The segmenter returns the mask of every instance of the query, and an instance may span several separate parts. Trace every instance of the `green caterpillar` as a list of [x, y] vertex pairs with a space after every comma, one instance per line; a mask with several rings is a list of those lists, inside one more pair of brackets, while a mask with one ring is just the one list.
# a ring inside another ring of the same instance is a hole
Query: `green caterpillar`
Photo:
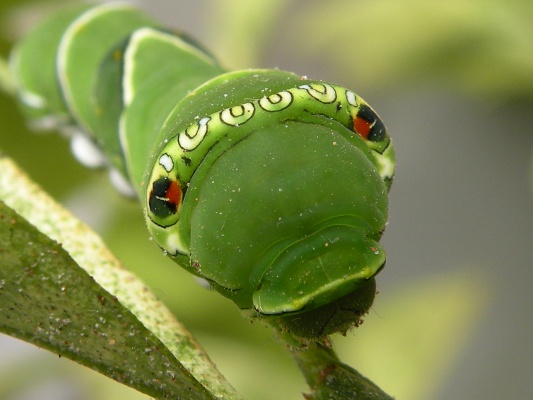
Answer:
[[249, 70], [226, 72], [206, 51], [185, 36], [165, 29], [140, 11], [123, 4], [109, 4], [92, 7], [78, 7], [61, 12], [45, 22], [16, 47], [11, 58], [12, 70], [18, 84], [21, 107], [34, 124], [60, 129], [73, 137], [74, 151], [87, 165], [108, 165], [117, 180], [128, 183], [145, 208], [146, 222], [155, 242], [182, 267], [209, 282], [212, 287], [255, 316], [276, 320], [302, 337], [316, 337], [344, 330], [358, 322], [361, 306], [361, 289], [374, 294], [373, 278], [385, 264], [385, 254], [379, 242], [388, 219], [388, 193], [396, 165], [393, 144], [381, 120], [368, 104], [351, 90], [277, 70]]

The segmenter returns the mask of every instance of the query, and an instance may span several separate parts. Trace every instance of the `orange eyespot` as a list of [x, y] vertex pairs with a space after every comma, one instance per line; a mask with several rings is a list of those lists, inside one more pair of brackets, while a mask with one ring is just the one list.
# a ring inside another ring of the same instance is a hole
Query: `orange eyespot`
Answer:
[[372, 142], [380, 142], [386, 139], [387, 135], [385, 127], [380, 119], [374, 111], [366, 104], [361, 105], [357, 114], [353, 120], [353, 130], [365, 140]]
[[176, 180], [172, 180], [169, 187], [168, 187], [166, 192], [166, 196], [165, 196], [169, 203], [173, 204], [177, 209], [181, 203], [182, 195], [181, 189]]
[[165, 176], [166, 177], [161, 177], [154, 181], [148, 199], [148, 205], [151, 212], [156, 216], [160, 218], [164, 218], [177, 213], [181, 204], [183, 195], [179, 182], [175, 179], [171, 179]]
[[370, 132], [372, 125], [372, 123], [358, 116], [353, 120], [353, 130], [360, 136], [365, 140], [368, 140], [368, 136]]

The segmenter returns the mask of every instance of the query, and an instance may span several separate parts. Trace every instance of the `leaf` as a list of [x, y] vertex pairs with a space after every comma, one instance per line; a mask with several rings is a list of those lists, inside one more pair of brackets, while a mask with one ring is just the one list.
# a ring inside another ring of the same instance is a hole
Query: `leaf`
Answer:
[[[218, 397], [234, 399], [239, 397], [219, 373], [192, 337], [133, 275], [121, 268], [96, 235], [53, 201], [15, 167], [9, 159], [0, 156], [0, 196], [5, 202], [0, 209], [0, 330], [74, 360], [119, 381], [157, 398], [173, 398], [210, 399]], [[14, 208], [37, 227], [32, 225], [5, 204]], [[42, 235], [36, 227], [48, 236]]]

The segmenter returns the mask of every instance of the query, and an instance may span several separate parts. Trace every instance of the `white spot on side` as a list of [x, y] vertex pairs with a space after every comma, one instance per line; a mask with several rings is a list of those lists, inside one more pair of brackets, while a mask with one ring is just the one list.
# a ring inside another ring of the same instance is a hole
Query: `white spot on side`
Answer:
[[203, 126], [207, 125], [207, 124], [211, 119], [211, 117], [203, 117], [198, 123], [198, 125]]
[[47, 105], [47, 101], [41, 96], [35, 93], [28, 91], [21, 91], [19, 95], [20, 98], [23, 103], [27, 106], [31, 108], [40, 109], [44, 109]]
[[[387, 151], [384, 154], [377, 157], [376, 158], [379, 164], [378, 171], [383, 179], [391, 179], [394, 175], [395, 168], [395, 164], [390, 158]], [[391, 147], [390, 145], [389, 148]]]
[[167, 172], [171, 172], [174, 166], [174, 161], [173, 163], [172, 157], [165, 153], [160, 157], [159, 162], [159, 163]]
[[109, 168], [109, 178], [112, 184], [117, 190], [121, 194], [127, 197], [132, 198], [137, 197], [137, 194], [129, 181], [121, 172], [114, 168]]
[[78, 126], [70, 124], [66, 124], [59, 127], [60, 134], [64, 137], [68, 139], [72, 139], [74, 135], [75, 137], [78, 133], [83, 134]]
[[28, 124], [32, 131], [36, 131], [39, 133], [62, 129], [63, 121], [55, 116], [48, 115], [50, 116], [45, 116], [37, 119], [29, 120]]
[[164, 249], [165, 250], [170, 254], [175, 255], [179, 253], [183, 254], [187, 254], [187, 250], [182, 242], [180, 237], [178, 233], [176, 232], [168, 235]]
[[107, 164], [107, 160], [104, 154], [96, 145], [96, 144], [83, 133], [79, 131], [74, 133], [71, 140], [71, 150], [76, 159], [85, 166], [89, 168], [97, 168], [105, 166]]
[[348, 90], [347, 92], [346, 90], [346, 98], [349, 104], [355, 107], [358, 107], [357, 98], [356, 94], [353, 92]]
[[195, 279], [198, 284], [203, 287], [207, 289], [211, 289], [211, 286], [207, 280], [203, 278], [197, 277], [195, 275]]

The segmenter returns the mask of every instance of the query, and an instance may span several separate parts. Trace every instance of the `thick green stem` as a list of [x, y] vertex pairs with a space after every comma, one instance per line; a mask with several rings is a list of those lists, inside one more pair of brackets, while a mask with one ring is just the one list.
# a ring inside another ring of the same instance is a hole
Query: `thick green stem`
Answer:
[[306, 398], [310, 400], [392, 400], [393, 398], [385, 393], [376, 385], [354, 369], [341, 362], [331, 347], [323, 343], [313, 342], [304, 344], [297, 338], [287, 332], [278, 332], [286, 343], [312, 391]]

